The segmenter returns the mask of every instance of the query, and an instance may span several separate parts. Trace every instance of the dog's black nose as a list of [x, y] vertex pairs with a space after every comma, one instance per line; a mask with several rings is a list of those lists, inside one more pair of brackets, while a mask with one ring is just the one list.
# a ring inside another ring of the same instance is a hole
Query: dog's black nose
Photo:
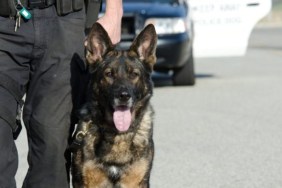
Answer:
[[127, 101], [131, 98], [131, 95], [126, 91], [122, 91], [119, 96], [119, 100], [126, 102]]

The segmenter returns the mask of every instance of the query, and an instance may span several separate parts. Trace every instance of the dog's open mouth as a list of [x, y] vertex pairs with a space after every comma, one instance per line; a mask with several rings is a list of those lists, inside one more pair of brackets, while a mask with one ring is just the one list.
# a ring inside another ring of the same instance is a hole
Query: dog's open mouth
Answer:
[[115, 126], [119, 132], [124, 132], [128, 130], [130, 126], [132, 117], [131, 114], [130, 108], [126, 106], [116, 106], [113, 113], [113, 118]]

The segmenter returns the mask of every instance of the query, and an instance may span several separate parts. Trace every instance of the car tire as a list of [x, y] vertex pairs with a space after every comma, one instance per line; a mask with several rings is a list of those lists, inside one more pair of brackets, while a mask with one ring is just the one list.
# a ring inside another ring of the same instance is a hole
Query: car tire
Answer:
[[184, 66], [178, 69], [174, 70], [173, 77], [173, 84], [177, 86], [184, 85], [195, 85], [195, 79], [194, 62], [194, 58], [192, 52], [191, 55], [187, 62], [186, 62]]

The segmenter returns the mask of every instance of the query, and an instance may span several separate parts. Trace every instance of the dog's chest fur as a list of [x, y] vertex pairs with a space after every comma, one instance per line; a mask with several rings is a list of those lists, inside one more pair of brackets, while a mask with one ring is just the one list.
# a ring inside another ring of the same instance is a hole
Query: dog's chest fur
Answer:
[[97, 145], [95, 153], [96, 153], [96, 156], [104, 162], [108, 163], [121, 164], [127, 163], [131, 160], [133, 155], [134, 155], [134, 150], [138, 148], [132, 143], [133, 136], [132, 133], [126, 133], [128, 134], [115, 136], [112, 140], [104, 139], [99, 143]]
[[[147, 112], [143, 116], [136, 131], [123, 134], [113, 135], [103, 133], [102, 135], [100, 131], [90, 132], [86, 135], [85, 139], [85, 143], [88, 143], [84, 147], [84, 153], [91, 158], [95, 157], [99, 161], [100, 161], [104, 164], [125, 165], [123, 164], [130, 163], [133, 159], [135, 160], [141, 157], [145, 154], [147, 155], [146, 149], [148, 148], [148, 145], [153, 144], [150, 141], [152, 133], [152, 119], [153, 111], [151, 106], [149, 104]], [[110, 168], [110, 172], [114, 172], [116, 168]]]

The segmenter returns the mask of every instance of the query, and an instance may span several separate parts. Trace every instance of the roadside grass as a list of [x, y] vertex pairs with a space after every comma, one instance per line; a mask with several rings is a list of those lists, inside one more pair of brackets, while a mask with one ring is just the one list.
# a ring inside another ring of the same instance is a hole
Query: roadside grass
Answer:
[[272, 11], [275, 12], [282, 12], [282, 2], [275, 2], [277, 3], [273, 3], [273, 6]]

